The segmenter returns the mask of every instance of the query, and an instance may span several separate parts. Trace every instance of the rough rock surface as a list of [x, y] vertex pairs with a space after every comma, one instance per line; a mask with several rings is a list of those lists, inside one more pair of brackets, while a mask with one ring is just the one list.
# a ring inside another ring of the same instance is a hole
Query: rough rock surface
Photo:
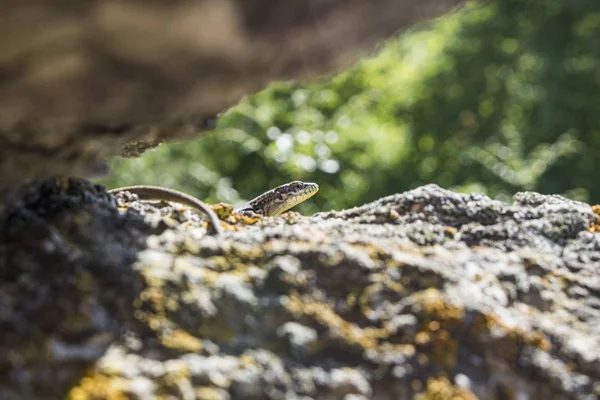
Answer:
[[0, 399], [92, 398], [247, 399], [470, 399], [600, 399], [600, 237], [597, 216], [589, 205], [535, 193], [517, 193], [512, 206], [483, 196], [457, 194], [432, 185], [387, 197], [354, 209], [305, 217], [292, 213], [259, 221], [232, 214], [226, 205], [216, 205], [226, 232], [221, 238], [207, 234], [207, 221], [182, 206], [134, 201], [135, 197], [120, 195], [118, 202], [101, 188], [84, 181], [46, 180], [25, 186], [6, 199], [0, 218]]
[[99, 161], [116, 154], [135, 156], [147, 148], [170, 139], [193, 136], [214, 125], [215, 115], [274, 80], [311, 77], [332, 71], [348, 64], [366, 51], [372, 51], [378, 41], [419, 21], [440, 15], [464, 0], [102, 0], [2, 0], [0, 18], [0, 189], [13, 186], [28, 178], [53, 175], [86, 175]]

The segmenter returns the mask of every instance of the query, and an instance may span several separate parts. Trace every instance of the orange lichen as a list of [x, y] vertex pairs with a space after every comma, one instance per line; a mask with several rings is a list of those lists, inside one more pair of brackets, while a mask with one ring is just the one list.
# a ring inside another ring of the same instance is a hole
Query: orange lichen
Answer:
[[454, 238], [457, 234], [457, 232], [458, 232], [456, 228], [450, 226], [446, 226], [444, 229], [444, 233], [446, 237], [450, 238]]
[[240, 222], [245, 225], [252, 225], [257, 223], [261, 221], [261, 218], [257, 216], [250, 216], [245, 214], [241, 214], [234, 212], [233, 212], [231, 216], [232, 218], [227, 220], [229, 221], [233, 220], [235, 223]]

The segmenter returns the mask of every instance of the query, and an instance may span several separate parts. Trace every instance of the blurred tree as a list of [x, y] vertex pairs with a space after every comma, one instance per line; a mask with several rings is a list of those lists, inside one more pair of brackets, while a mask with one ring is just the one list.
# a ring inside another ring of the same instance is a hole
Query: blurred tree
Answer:
[[331, 79], [309, 84], [278, 83], [246, 100], [223, 115], [215, 132], [190, 142], [165, 145], [137, 160], [113, 160], [113, 175], [103, 183], [110, 186], [151, 183], [178, 188], [211, 201], [241, 202], [271, 187], [295, 179], [319, 182], [321, 192], [302, 206], [304, 212], [350, 207], [384, 196], [432, 182], [461, 191], [480, 191], [507, 201], [515, 191], [534, 190], [546, 193], [561, 193], [580, 200], [600, 201], [600, 181], [595, 177], [600, 165], [600, 3], [596, 0], [547, 0], [543, 2], [502, 0], [486, 6], [469, 5], [452, 14], [426, 23], [383, 45], [376, 56]]

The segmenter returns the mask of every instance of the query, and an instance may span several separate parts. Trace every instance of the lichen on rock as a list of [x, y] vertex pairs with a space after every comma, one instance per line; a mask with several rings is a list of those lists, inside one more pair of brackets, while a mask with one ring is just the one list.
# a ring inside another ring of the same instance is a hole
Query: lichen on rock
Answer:
[[511, 206], [482, 195], [459, 194], [430, 185], [387, 197], [350, 210], [303, 216], [264, 218], [254, 225], [222, 214], [225, 232], [221, 237], [209, 236], [204, 218], [182, 207], [163, 203], [139, 203], [134, 197], [116, 201], [101, 188], [82, 181], [55, 182], [48, 180], [31, 184], [15, 194], [0, 214], [0, 328], [1, 398], [153, 398], [159, 396], [185, 399], [342, 398], [352, 399], [503, 398], [595, 399], [600, 395], [600, 235], [589, 230], [598, 219], [590, 206], [559, 197], [521, 192]]

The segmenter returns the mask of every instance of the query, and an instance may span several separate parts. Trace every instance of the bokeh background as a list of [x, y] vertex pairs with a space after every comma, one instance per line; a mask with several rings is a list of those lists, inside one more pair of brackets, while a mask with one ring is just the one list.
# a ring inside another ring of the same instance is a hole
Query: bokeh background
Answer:
[[600, 202], [600, 23], [600, 0], [500, 0], [488, 5], [469, 4], [450, 14], [422, 24], [384, 43], [374, 53], [341, 74], [308, 83], [280, 82], [245, 100], [221, 116], [216, 130], [189, 142], [163, 145], [137, 159], [112, 159], [110, 176], [99, 182], [110, 187], [138, 184], [157, 184], [179, 189], [211, 202], [223, 201], [237, 204], [275, 186], [295, 179], [318, 182], [321, 192], [299, 208], [304, 213], [352, 207], [388, 195], [429, 183], [463, 192], [482, 192], [507, 202], [515, 192], [527, 190], [556, 194], [594, 203]]

